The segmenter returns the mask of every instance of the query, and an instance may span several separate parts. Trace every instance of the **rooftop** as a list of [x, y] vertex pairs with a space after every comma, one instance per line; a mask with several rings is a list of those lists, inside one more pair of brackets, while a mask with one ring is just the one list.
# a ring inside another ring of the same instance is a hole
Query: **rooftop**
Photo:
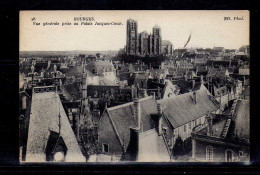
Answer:
[[[114, 106], [116, 107], [107, 108], [106, 112], [109, 114], [110, 118], [112, 121], [120, 139], [127, 146], [129, 142], [130, 138], [130, 133], [129, 128], [132, 127], [137, 127], [137, 123], [134, 118], [134, 102], [130, 102], [122, 105]], [[141, 124], [144, 132], [145, 131], [155, 128], [153, 120], [152, 120], [150, 115], [152, 114], [156, 114], [158, 113], [156, 101], [150, 96], [151, 97], [147, 97], [140, 99], [139, 99], [141, 111]]]
[[83, 156], [67, 117], [60, 100], [59, 95], [55, 92], [44, 92], [40, 93], [33, 93], [32, 98], [31, 112], [30, 117], [28, 137], [26, 155], [26, 162], [46, 162], [46, 154], [45, 154], [47, 142], [51, 131], [59, 133], [59, 126], [58, 128], [59, 119], [58, 115], [60, 112], [61, 120], [61, 135], [68, 149], [68, 150], [65, 162], [84, 162], [85, 160], [84, 156]]
[[173, 127], [176, 128], [181, 126], [192, 121], [201, 117], [204, 116], [210, 112], [216, 111], [218, 108], [216, 104], [211, 100], [208, 90], [206, 89], [204, 85], [202, 85], [200, 89], [196, 91], [196, 96], [197, 102], [195, 104], [193, 92], [191, 92], [164, 99], [158, 101], [161, 105], [163, 113], [167, 118], [170, 122]]

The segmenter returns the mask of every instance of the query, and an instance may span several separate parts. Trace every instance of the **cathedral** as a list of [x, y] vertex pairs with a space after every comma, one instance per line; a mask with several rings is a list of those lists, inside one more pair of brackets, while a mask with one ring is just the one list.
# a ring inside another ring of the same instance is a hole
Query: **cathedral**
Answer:
[[[168, 41], [166, 42], [162, 41], [161, 32], [161, 28], [157, 25], [153, 26], [152, 34], [148, 34], [148, 32], [144, 31], [140, 33], [138, 33], [138, 26], [137, 21], [132, 19], [128, 19], [127, 22], [127, 34], [126, 47], [126, 51], [127, 55], [138, 55], [143, 56], [147, 55], [152, 56], [156, 56], [164, 54], [165, 55], [171, 55], [173, 52], [173, 47], [172, 43]], [[164, 43], [168, 43], [165, 47]]]

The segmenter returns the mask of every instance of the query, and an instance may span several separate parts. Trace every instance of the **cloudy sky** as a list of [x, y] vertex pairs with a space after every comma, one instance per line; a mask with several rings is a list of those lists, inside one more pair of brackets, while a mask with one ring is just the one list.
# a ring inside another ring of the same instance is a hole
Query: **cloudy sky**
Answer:
[[[222, 46], [228, 49], [238, 49], [240, 46], [249, 44], [249, 11], [20, 11], [20, 51], [55, 51], [78, 50], [100, 51], [105, 50], [117, 50], [124, 47], [126, 43], [126, 21], [130, 18], [137, 20], [138, 24], [138, 32], [147, 31], [148, 33], [152, 32], [152, 27], [156, 24], [160, 26], [163, 40], [170, 40], [173, 44], [175, 49], [183, 47], [189, 36], [190, 32], [192, 36], [190, 42], [187, 47], [196, 47], [211, 48], [215, 46]], [[74, 17], [94, 17], [94, 21], [92, 21], [92, 25], [81, 25], [81, 21], [74, 21]], [[112, 23], [110, 22], [122, 23], [122, 25], [94, 25], [97, 23]], [[42, 26], [46, 22], [59, 22], [59, 25], [50, 25]], [[243, 17], [244, 20], [234, 20], [234, 17]], [[224, 20], [224, 17], [230, 17], [232, 20]], [[71, 25], [61, 26], [67, 22], [71, 23]], [[33, 25], [33, 21], [41, 24], [39, 25]], [[73, 25], [74, 22], [79, 22], [78, 26]], [[37, 20], [32, 21], [33, 17]]]

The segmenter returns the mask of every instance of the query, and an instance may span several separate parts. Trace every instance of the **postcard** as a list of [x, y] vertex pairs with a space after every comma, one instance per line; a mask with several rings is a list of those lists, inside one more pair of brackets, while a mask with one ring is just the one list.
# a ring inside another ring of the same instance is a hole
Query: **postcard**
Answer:
[[250, 86], [249, 82], [250, 76], [249, 11], [243, 10], [224, 10], [176, 11], [171, 10], [147, 11], [89, 11], [20, 11], [19, 40], [19, 143], [20, 163], [67, 163], [112, 162], [116, 163], [141, 162], [217, 162], [250, 162]]

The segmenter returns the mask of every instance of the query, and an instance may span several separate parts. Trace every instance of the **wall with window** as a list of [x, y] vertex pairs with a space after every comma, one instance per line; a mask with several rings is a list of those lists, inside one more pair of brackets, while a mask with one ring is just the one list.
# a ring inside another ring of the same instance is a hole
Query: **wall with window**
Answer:
[[103, 154], [116, 155], [121, 155], [122, 153], [122, 149], [119, 141], [113, 128], [110, 120], [106, 112], [104, 114], [101, 119], [99, 125], [99, 137], [98, 142]]
[[[247, 149], [241, 147], [241, 148], [238, 147], [236, 148], [229, 146], [211, 143], [197, 140], [195, 142], [195, 161], [209, 161], [209, 159], [214, 162], [227, 162], [229, 161], [234, 162], [245, 161], [247, 158], [249, 161], [249, 153]], [[212, 153], [212, 155], [209, 155], [209, 153]]]
[[191, 137], [191, 133], [193, 128], [197, 126], [205, 123], [205, 116], [201, 117], [188, 123], [186, 123], [186, 124], [174, 129], [174, 143], [176, 139], [179, 135], [181, 137], [183, 141], [188, 138]]

